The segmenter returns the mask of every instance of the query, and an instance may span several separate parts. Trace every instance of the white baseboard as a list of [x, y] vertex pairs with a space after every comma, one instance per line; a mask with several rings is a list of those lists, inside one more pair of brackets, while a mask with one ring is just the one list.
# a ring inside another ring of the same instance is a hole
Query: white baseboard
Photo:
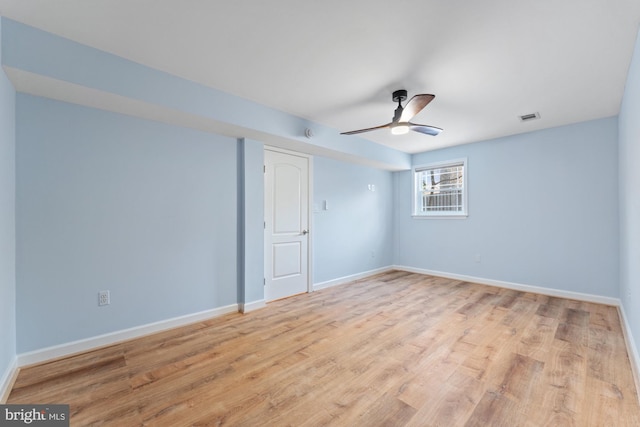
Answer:
[[515, 290], [540, 294], [545, 295], [596, 303], [614, 306], [620, 306], [620, 299], [616, 298], [575, 292], [535, 286], [502, 281], [477, 277], [437, 271], [397, 265], [393, 269], [458, 280]]
[[14, 359], [0, 378], [0, 404], [6, 403], [14, 383], [17, 377], [18, 371], [17, 357], [14, 357]]
[[254, 301], [247, 303], [240, 303], [239, 306], [239, 311], [243, 313], [247, 313], [253, 311], [266, 307], [266, 303], [264, 299], [260, 300]]
[[[636, 390], [640, 392], [640, 357], [625, 311], [622, 303], [618, 308], [621, 320], [624, 337], [631, 366], [633, 373]], [[638, 398], [640, 403], [640, 395], [639, 393]]]
[[364, 278], [370, 276], [381, 273], [393, 270], [395, 268], [388, 266], [352, 275], [346, 276], [339, 278], [327, 281], [314, 284], [313, 289], [314, 291], [335, 286], [343, 284]]
[[89, 338], [36, 350], [17, 355], [17, 366], [21, 367], [67, 356], [78, 353], [103, 347], [127, 340], [162, 331], [204, 320], [230, 313], [239, 311], [238, 303], [226, 306], [190, 314], [118, 331], [113, 332]]

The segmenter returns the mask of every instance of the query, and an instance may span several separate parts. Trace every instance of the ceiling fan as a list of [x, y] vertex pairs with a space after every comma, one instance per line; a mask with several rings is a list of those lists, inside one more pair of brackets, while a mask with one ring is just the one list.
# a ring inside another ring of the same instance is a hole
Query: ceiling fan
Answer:
[[410, 130], [429, 135], [436, 136], [443, 130], [434, 126], [416, 124], [409, 121], [416, 115], [434, 99], [436, 95], [428, 94], [419, 94], [412, 97], [403, 108], [401, 103], [407, 99], [407, 90], [395, 90], [392, 95], [393, 102], [398, 102], [398, 107], [396, 108], [392, 122], [384, 125], [363, 129], [346, 132], [342, 132], [343, 135], [350, 135], [362, 133], [385, 128], [391, 129], [391, 133], [395, 135], [407, 134]]

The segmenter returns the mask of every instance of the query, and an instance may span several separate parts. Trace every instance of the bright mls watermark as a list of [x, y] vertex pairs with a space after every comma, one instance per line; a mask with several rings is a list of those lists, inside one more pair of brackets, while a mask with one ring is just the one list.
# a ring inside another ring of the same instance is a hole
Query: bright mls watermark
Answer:
[[52, 405], [29, 405], [8, 404], [4, 405], [0, 405], [0, 427], [19, 426], [56, 427], [69, 427], [69, 405], [60, 404]]

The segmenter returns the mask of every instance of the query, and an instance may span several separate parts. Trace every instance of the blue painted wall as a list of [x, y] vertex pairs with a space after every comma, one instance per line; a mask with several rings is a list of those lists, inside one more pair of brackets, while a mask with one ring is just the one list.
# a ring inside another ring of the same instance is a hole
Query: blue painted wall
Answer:
[[[18, 94], [16, 111], [17, 153], [17, 346], [20, 353], [157, 321], [237, 303], [237, 140], [23, 94]], [[99, 290], [111, 290], [111, 305], [98, 308], [97, 297]]]
[[264, 146], [261, 142], [248, 139], [242, 139], [238, 141], [239, 159], [239, 205], [238, 209], [239, 217], [238, 261], [240, 265], [240, 272], [238, 291], [238, 303], [247, 304], [264, 300], [264, 187], [263, 182]]
[[[15, 262], [15, 91], [4, 72], [0, 67], [0, 383], [16, 357], [16, 332], [15, 321], [16, 301], [15, 297], [16, 287]], [[1, 21], [0, 23], [0, 56], [2, 52]]]
[[[640, 166], [640, 32], [636, 43], [631, 65], [629, 71], [619, 118], [619, 146], [620, 218], [620, 295], [636, 345], [640, 345]], [[636, 347], [638, 352], [640, 354], [640, 347]]]
[[[313, 226], [311, 230], [313, 242], [313, 282], [316, 284], [388, 266], [393, 263], [393, 178], [391, 172], [346, 163], [317, 156], [314, 160], [313, 219]], [[324, 210], [324, 201], [328, 202], [328, 210]], [[369, 190], [369, 185], [375, 185], [375, 191]]]
[[[415, 219], [411, 218], [412, 200], [412, 172], [396, 172], [395, 207], [397, 232], [396, 263], [405, 266], [575, 292], [612, 297], [618, 297], [618, 215], [617, 128], [616, 118], [609, 118], [413, 155], [413, 165], [467, 157], [468, 164], [469, 215], [467, 219]], [[480, 255], [480, 263], [475, 262], [475, 255]]]

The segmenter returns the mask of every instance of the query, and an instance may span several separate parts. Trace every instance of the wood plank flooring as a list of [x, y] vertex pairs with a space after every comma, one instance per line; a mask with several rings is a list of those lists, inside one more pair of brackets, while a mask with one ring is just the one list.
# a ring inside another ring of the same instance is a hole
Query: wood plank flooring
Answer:
[[158, 426], [504, 426], [640, 426], [640, 408], [616, 308], [404, 272], [393, 271], [348, 284], [271, 303], [266, 308], [246, 314], [232, 314], [60, 360], [22, 369], [7, 403], [70, 403], [71, 425]]

